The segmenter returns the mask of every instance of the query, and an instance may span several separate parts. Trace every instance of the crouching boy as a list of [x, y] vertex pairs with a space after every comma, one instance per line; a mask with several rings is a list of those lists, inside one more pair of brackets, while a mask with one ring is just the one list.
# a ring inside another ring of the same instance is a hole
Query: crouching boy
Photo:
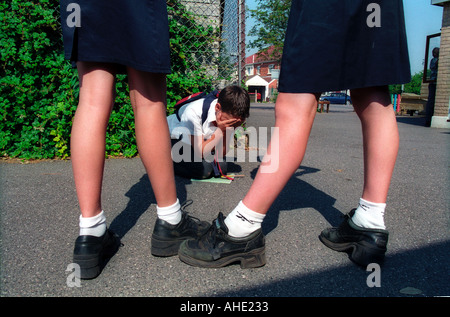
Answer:
[[249, 115], [250, 99], [247, 91], [239, 86], [227, 86], [217, 95], [209, 95], [185, 104], [178, 109], [176, 113], [167, 117], [172, 143], [172, 157], [176, 175], [188, 178], [203, 179], [213, 177], [219, 177], [227, 173], [227, 163], [223, 159], [227, 152], [230, 142], [233, 138], [233, 133], [227, 133], [227, 128], [235, 128], [243, 124]]

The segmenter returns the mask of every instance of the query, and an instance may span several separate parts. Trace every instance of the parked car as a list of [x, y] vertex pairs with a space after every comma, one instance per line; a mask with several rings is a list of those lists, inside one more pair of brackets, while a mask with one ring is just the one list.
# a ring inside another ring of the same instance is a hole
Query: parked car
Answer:
[[331, 93], [331, 94], [320, 97], [320, 100], [323, 101], [328, 101], [332, 104], [342, 104], [351, 105], [352, 103], [351, 99], [349, 95], [345, 93]]

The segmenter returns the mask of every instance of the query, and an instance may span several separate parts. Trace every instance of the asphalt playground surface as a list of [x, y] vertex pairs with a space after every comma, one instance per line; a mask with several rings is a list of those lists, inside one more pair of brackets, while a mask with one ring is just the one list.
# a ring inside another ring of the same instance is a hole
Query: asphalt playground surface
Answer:
[[[147, 175], [139, 158], [107, 160], [103, 188], [103, 205], [110, 228], [121, 237], [123, 245], [96, 280], [81, 281], [79, 287], [70, 282], [73, 245], [77, 235], [79, 211], [73, 180], [70, 160], [32, 162], [0, 161], [0, 297], [197, 297], [202, 298], [223, 297], [419, 297], [450, 296], [450, 235], [449, 202], [450, 130], [424, 127], [424, 119], [420, 117], [398, 117], [401, 144], [387, 204], [385, 219], [390, 235], [386, 260], [376, 276], [351, 262], [346, 254], [330, 250], [319, 241], [318, 236], [324, 228], [339, 225], [341, 216], [356, 207], [361, 193], [363, 178], [362, 140], [359, 120], [350, 106], [331, 105], [330, 112], [317, 114], [304, 160], [270, 210], [263, 225], [266, 241], [267, 264], [261, 268], [242, 270], [238, 264], [219, 269], [206, 269], [187, 266], [176, 257], [158, 258], [150, 254], [151, 235], [156, 217], [156, 205]], [[244, 196], [253, 181], [259, 162], [231, 162], [230, 171], [244, 176], [228, 184], [197, 182], [176, 177], [179, 201], [193, 200], [187, 210], [194, 216], [210, 222], [221, 212], [227, 215]], [[274, 123], [274, 104], [252, 104], [248, 127], [271, 127]]]

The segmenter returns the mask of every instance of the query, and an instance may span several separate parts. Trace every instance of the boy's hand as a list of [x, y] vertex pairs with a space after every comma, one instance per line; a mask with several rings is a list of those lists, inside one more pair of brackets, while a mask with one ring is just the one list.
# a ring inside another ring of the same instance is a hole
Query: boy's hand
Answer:
[[223, 116], [219, 114], [219, 115], [216, 116], [216, 123], [218, 128], [225, 132], [227, 127], [238, 127], [242, 122], [242, 120], [237, 118], [233, 118], [227, 119], [222, 120]]

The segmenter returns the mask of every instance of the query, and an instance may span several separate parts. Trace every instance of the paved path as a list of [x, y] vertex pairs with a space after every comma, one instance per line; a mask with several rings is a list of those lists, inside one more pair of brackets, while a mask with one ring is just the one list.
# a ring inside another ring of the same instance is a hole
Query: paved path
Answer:
[[[367, 281], [372, 273], [351, 263], [345, 254], [327, 249], [318, 239], [319, 233], [327, 226], [340, 224], [340, 215], [355, 207], [361, 194], [363, 161], [359, 121], [350, 107], [333, 105], [329, 113], [317, 114], [305, 159], [271, 209], [263, 226], [267, 243], [267, 265], [259, 269], [242, 270], [238, 264], [219, 269], [204, 269], [186, 266], [177, 257], [157, 258], [150, 255], [150, 239], [156, 215], [155, 202], [146, 173], [139, 159], [111, 159], [106, 162], [103, 200], [110, 227], [122, 237], [123, 246], [96, 280], [81, 281], [81, 287], [69, 287], [67, 281], [71, 271], [65, 272], [71, 262], [73, 243], [78, 231], [78, 208], [73, 182], [70, 161], [49, 161], [27, 164], [0, 162], [1, 271], [0, 280], [0, 296], [197, 296], [201, 297], [228, 296], [286, 297], [295, 296], [427, 296], [450, 295], [449, 270], [450, 237], [449, 232], [449, 168], [450, 130], [424, 128], [421, 117], [398, 117], [401, 140], [400, 152], [391, 187], [385, 221], [391, 234], [386, 262], [379, 275], [380, 287], [369, 287]], [[187, 209], [195, 216], [212, 222], [220, 210], [226, 214], [237, 204], [251, 185], [258, 163], [248, 161], [232, 164], [232, 170], [244, 175], [230, 184], [208, 184], [177, 178], [177, 187], [180, 200], [193, 199], [193, 204]], [[274, 123], [273, 105], [253, 105], [248, 126], [269, 127]]]

